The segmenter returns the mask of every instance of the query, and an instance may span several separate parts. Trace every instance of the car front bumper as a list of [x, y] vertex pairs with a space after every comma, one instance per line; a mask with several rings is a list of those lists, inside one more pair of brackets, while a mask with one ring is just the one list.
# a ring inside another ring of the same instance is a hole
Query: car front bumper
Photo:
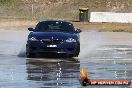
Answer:
[[38, 53], [36, 54], [43, 53], [52, 53], [61, 54], [70, 55], [74, 55], [76, 52], [77, 48], [79, 45], [77, 42], [73, 43], [65, 43], [67, 42], [60, 44], [52, 44], [48, 45], [37, 42], [28, 42], [26, 45], [26, 51], [32, 53]]

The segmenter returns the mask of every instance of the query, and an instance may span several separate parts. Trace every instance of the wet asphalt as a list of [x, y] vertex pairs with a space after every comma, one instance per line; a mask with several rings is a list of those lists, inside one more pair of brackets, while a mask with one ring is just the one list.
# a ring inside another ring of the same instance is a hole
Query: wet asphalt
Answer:
[[[121, 33], [101, 32], [92, 31], [90, 32], [82, 32], [81, 35], [81, 52], [79, 56], [80, 57], [70, 58], [64, 58], [60, 57], [52, 58], [47, 58], [43, 57], [39, 58], [26, 58], [25, 53], [25, 46], [27, 38], [28, 32], [26, 31], [1, 31], [0, 34], [0, 88], [81, 88], [81, 86], [78, 80], [81, 75], [80, 71], [83, 66], [87, 72], [88, 70], [89, 74], [89, 78], [94, 79], [127, 79], [132, 80], [132, 34], [130, 33]], [[132, 86], [125, 87], [123, 86], [104, 86], [104, 88], [127, 88], [131, 88]], [[102, 86], [90, 86], [87, 88], [103, 88]]]

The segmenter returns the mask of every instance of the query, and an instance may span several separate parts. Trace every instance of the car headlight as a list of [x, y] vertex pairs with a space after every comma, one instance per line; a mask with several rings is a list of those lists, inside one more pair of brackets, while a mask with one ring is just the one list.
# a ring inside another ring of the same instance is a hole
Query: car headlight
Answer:
[[37, 41], [39, 40], [35, 37], [32, 37], [28, 39], [31, 41]]
[[66, 42], [71, 43], [72, 42], [76, 42], [76, 39], [72, 38], [68, 38], [66, 41]]

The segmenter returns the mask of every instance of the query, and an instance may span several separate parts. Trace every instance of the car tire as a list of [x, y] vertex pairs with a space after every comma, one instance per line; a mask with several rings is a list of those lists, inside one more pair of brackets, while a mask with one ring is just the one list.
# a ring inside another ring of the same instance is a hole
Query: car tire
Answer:
[[71, 54], [67, 56], [69, 57], [67, 58], [71, 58], [75, 56]]
[[80, 52], [80, 45], [78, 45], [75, 53], [75, 57], [79, 57], [78, 56]]
[[26, 53], [27, 58], [34, 58], [35, 56], [35, 54], [33, 53], [28, 53], [30, 52]]

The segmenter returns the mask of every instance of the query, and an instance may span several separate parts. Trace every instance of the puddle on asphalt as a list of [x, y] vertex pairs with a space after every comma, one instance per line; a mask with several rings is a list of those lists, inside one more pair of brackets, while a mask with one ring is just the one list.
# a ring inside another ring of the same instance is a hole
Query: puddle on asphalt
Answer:
[[62, 60], [50, 61], [50, 59], [47, 59], [47, 62], [45, 58], [44, 61], [40, 60], [37, 60], [27, 59], [26, 64], [27, 75], [28, 74], [27, 80], [33, 80], [31, 81], [41, 82], [44, 84], [42, 85], [49, 86], [73, 86], [77, 84], [78, 84], [78, 78], [80, 74], [80, 62], [77, 60], [72, 58], [72, 60], [70, 60], [71, 58], [68, 60]]
[[[24, 47], [25, 43], [21, 43], [26, 40], [26, 33], [26, 32], [17, 32], [13, 33], [13, 34], [17, 33], [17, 37], [13, 37], [15, 38], [15, 40], [7, 39], [9, 38], [5, 36], [0, 35], [0, 36], [4, 37], [4, 40], [0, 39], [0, 87], [3, 88], [46, 88], [44, 87], [51, 88], [67, 88], [71, 87], [72, 88], [76, 88], [81, 87], [79, 83], [78, 79], [80, 76], [80, 70], [83, 66], [85, 70], [89, 72], [89, 77], [92, 79], [127, 79], [132, 80], [132, 58], [131, 60], [132, 54], [132, 46], [130, 45], [101, 45], [103, 44], [102, 39], [100, 34], [94, 32], [90, 33], [89, 34], [88, 38], [92, 35], [92, 39], [87, 39], [90, 40], [85, 43], [85, 42], [81, 45], [81, 55], [77, 58], [26, 58], [25, 55], [25, 51]], [[119, 87], [103, 87], [105, 88], [131, 88], [129, 87], [123, 87], [117, 86]], [[95, 86], [97, 87], [88, 87], [91, 88], [103, 88], [99, 87]], [[84, 33], [85, 37], [87, 36], [87, 33]], [[96, 34], [96, 37], [93, 36], [93, 34]], [[21, 36], [25, 36], [23, 39]], [[96, 38], [100, 39], [96, 41]], [[90, 41], [92, 42], [90, 43], [86, 43]], [[86, 39], [82, 40], [80, 41], [85, 41], [85, 40]], [[82, 50], [85, 48], [86, 51]], [[99, 43], [97, 42], [101, 42], [101, 44]]]

